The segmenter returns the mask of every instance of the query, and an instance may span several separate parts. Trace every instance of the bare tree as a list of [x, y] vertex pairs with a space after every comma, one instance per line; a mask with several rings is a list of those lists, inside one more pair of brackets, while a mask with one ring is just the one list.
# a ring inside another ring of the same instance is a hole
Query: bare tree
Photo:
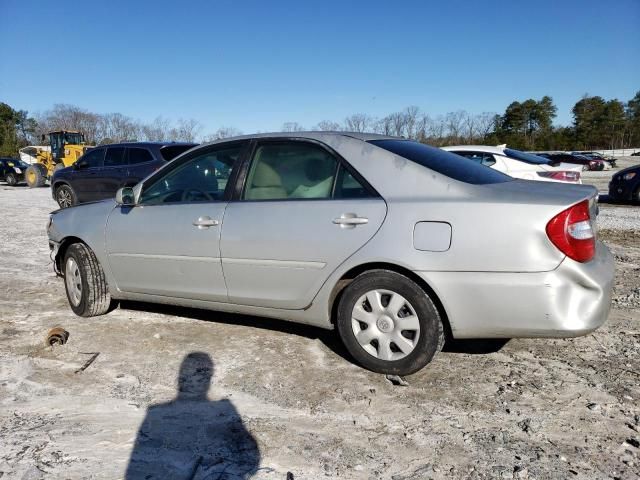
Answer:
[[476, 116], [477, 131], [480, 141], [482, 142], [495, 130], [496, 126], [496, 114], [492, 112], [484, 112]]
[[477, 120], [476, 116], [468, 113], [469, 112], [464, 112], [463, 121], [464, 137], [466, 144], [472, 144], [476, 138], [476, 120]]
[[419, 107], [415, 106], [410, 106], [405, 109], [403, 113], [404, 119], [404, 136], [411, 139], [415, 139], [417, 136], [417, 131], [419, 119], [421, 114]]
[[374, 122], [372, 118], [366, 114], [358, 113], [360, 114], [354, 114], [350, 116], [345, 119], [345, 130], [355, 132], [360, 132], [360, 133], [368, 131], [372, 129]]
[[244, 134], [239, 130], [233, 127], [221, 127], [215, 132], [211, 134], [207, 135], [203, 137], [203, 141], [214, 141], [232, 137]]
[[73, 105], [65, 104], [56, 104], [52, 109], [39, 116], [37, 119], [38, 126], [35, 134], [39, 136], [53, 130], [69, 130], [80, 131], [84, 133], [87, 142], [94, 143], [97, 138], [97, 134], [99, 115], [90, 112]]
[[385, 135], [393, 135], [393, 123], [392, 119], [390, 115], [388, 115], [374, 123], [374, 129], [373, 127], [374, 132], [379, 133]]
[[341, 127], [339, 123], [327, 120], [324, 120], [320, 122], [314, 127], [315, 130], [326, 131], [337, 131], [341, 130]]
[[142, 126], [142, 133], [146, 141], [163, 141], [169, 138], [170, 125], [170, 121], [166, 119], [161, 116], [157, 116], [150, 124], [146, 124]]
[[465, 118], [467, 114], [464, 110], [459, 110], [459, 111], [447, 113], [445, 117], [445, 122], [447, 130], [447, 135], [451, 143], [460, 143], [462, 129]]
[[180, 118], [177, 125], [169, 130], [170, 140], [189, 142], [194, 142], [202, 128], [201, 124], [197, 120], [191, 119], [184, 119]]
[[136, 121], [131, 118], [119, 113], [111, 113], [107, 114], [99, 115], [96, 138], [101, 143], [109, 143], [130, 140], [128, 141], [137, 140], [142, 136], [142, 126]]
[[303, 131], [304, 127], [298, 123], [296, 122], [285, 122], [282, 126], [282, 131], [285, 132], [296, 132]]

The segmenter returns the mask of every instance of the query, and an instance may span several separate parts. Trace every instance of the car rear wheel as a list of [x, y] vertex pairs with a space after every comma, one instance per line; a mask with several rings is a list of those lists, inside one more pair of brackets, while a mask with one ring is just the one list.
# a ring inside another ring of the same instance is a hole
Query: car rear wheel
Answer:
[[31, 164], [26, 170], [25, 175], [25, 179], [29, 188], [41, 187], [45, 185], [47, 173], [44, 165], [38, 164]]
[[111, 299], [108, 289], [104, 272], [92, 250], [82, 243], [75, 243], [70, 246], [65, 254], [63, 268], [66, 292], [70, 307], [79, 316], [88, 317], [101, 315], [108, 312], [111, 304]]
[[357, 362], [367, 369], [380, 373], [404, 375], [414, 373], [428, 364], [441, 349], [444, 343], [444, 331], [442, 321], [434, 302], [422, 288], [410, 279], [396, 272], [385, 270], [372, 270], [357, 277], [346, 287], [341, 296], [337, 312], [337, 327], [344, 345]]
[[17, 181], [17, 177], [15, 173], [8, 173], [5, 178], [6, 183], [10, 186], [14, 186], [18, 183]]
[[64, 184], [56, 188], [56, 193], [55, 197], [58, 204], [62, 209], [71, 207], [77, 203], [77, 199], [75, 194], [69, 185]]

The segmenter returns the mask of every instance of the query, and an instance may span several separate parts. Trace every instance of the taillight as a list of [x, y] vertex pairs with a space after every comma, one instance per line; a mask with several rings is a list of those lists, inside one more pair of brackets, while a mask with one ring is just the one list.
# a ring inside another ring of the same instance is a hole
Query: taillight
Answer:
[[538, 175], [542, 177], [549, 178], [560, 181], [573, 182], [578, 182], [580, 179], [580, 172], [574, 171], [556, 171], [554, 172], [537, 172]]
[[589, 201], [585, 200], [561, 212], [548, 222], [546, 229], [547, 235], [554, 245], [562, 252], [574, 260], [580, 262], [586, 262], [592, 259], [595, 254], [595, 232], [591, 221], [589, 207]]

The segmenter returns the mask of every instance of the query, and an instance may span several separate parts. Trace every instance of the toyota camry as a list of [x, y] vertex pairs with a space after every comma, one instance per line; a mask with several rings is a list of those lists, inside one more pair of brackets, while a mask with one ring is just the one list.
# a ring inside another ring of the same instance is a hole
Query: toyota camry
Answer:
[[425, 366], [441, 348], [447, 335], [453, 338], [571, 337], [587, 334], [605, 323], [610, 306], [614, 266], [611, 252], [596, 238], [596, 189], [588, 186], [518, 180], [449, 152], [406, 139], [355, 133], [303, 132], [244, 136], [210, 143], [188, 151], [131, 188], [119, 189], [115, 198], [52, 212], [47, 228], [57, 273], [63, 278], [70, 307], [78, 315], [88, 317], [107, 313], [117, 300], [155, 302], [270, 317], [336, 330], [347, 349], [359, 364], [378, 373], [409, 374]]

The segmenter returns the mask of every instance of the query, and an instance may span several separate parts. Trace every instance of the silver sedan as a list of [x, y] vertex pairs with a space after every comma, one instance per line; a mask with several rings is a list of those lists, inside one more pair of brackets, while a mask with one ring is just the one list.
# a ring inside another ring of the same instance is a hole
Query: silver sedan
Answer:
[[404, 139], [362, 134], [314, 132], [252, 135], [211, 143], [190, 150], [132, 188], [121, 189], [114, 199], [60, 210], [52, 213], [47, 230], [58, 273], [63, 277], [71, 310], [84, 317], [106, 314], [118, 299], [154, 302], [272, 317], [336, 330], [349, 352], [364, 367], [382, 373], [409, 374], [425, 366], [443, 346], [446, 335], [456, 338], [564, 337], [587, 334], [605, 323], [610, 307], [614, 265], [610, 251], [596, 239], [596, 191], [593, 187], [517, 180], [448, 152]]

